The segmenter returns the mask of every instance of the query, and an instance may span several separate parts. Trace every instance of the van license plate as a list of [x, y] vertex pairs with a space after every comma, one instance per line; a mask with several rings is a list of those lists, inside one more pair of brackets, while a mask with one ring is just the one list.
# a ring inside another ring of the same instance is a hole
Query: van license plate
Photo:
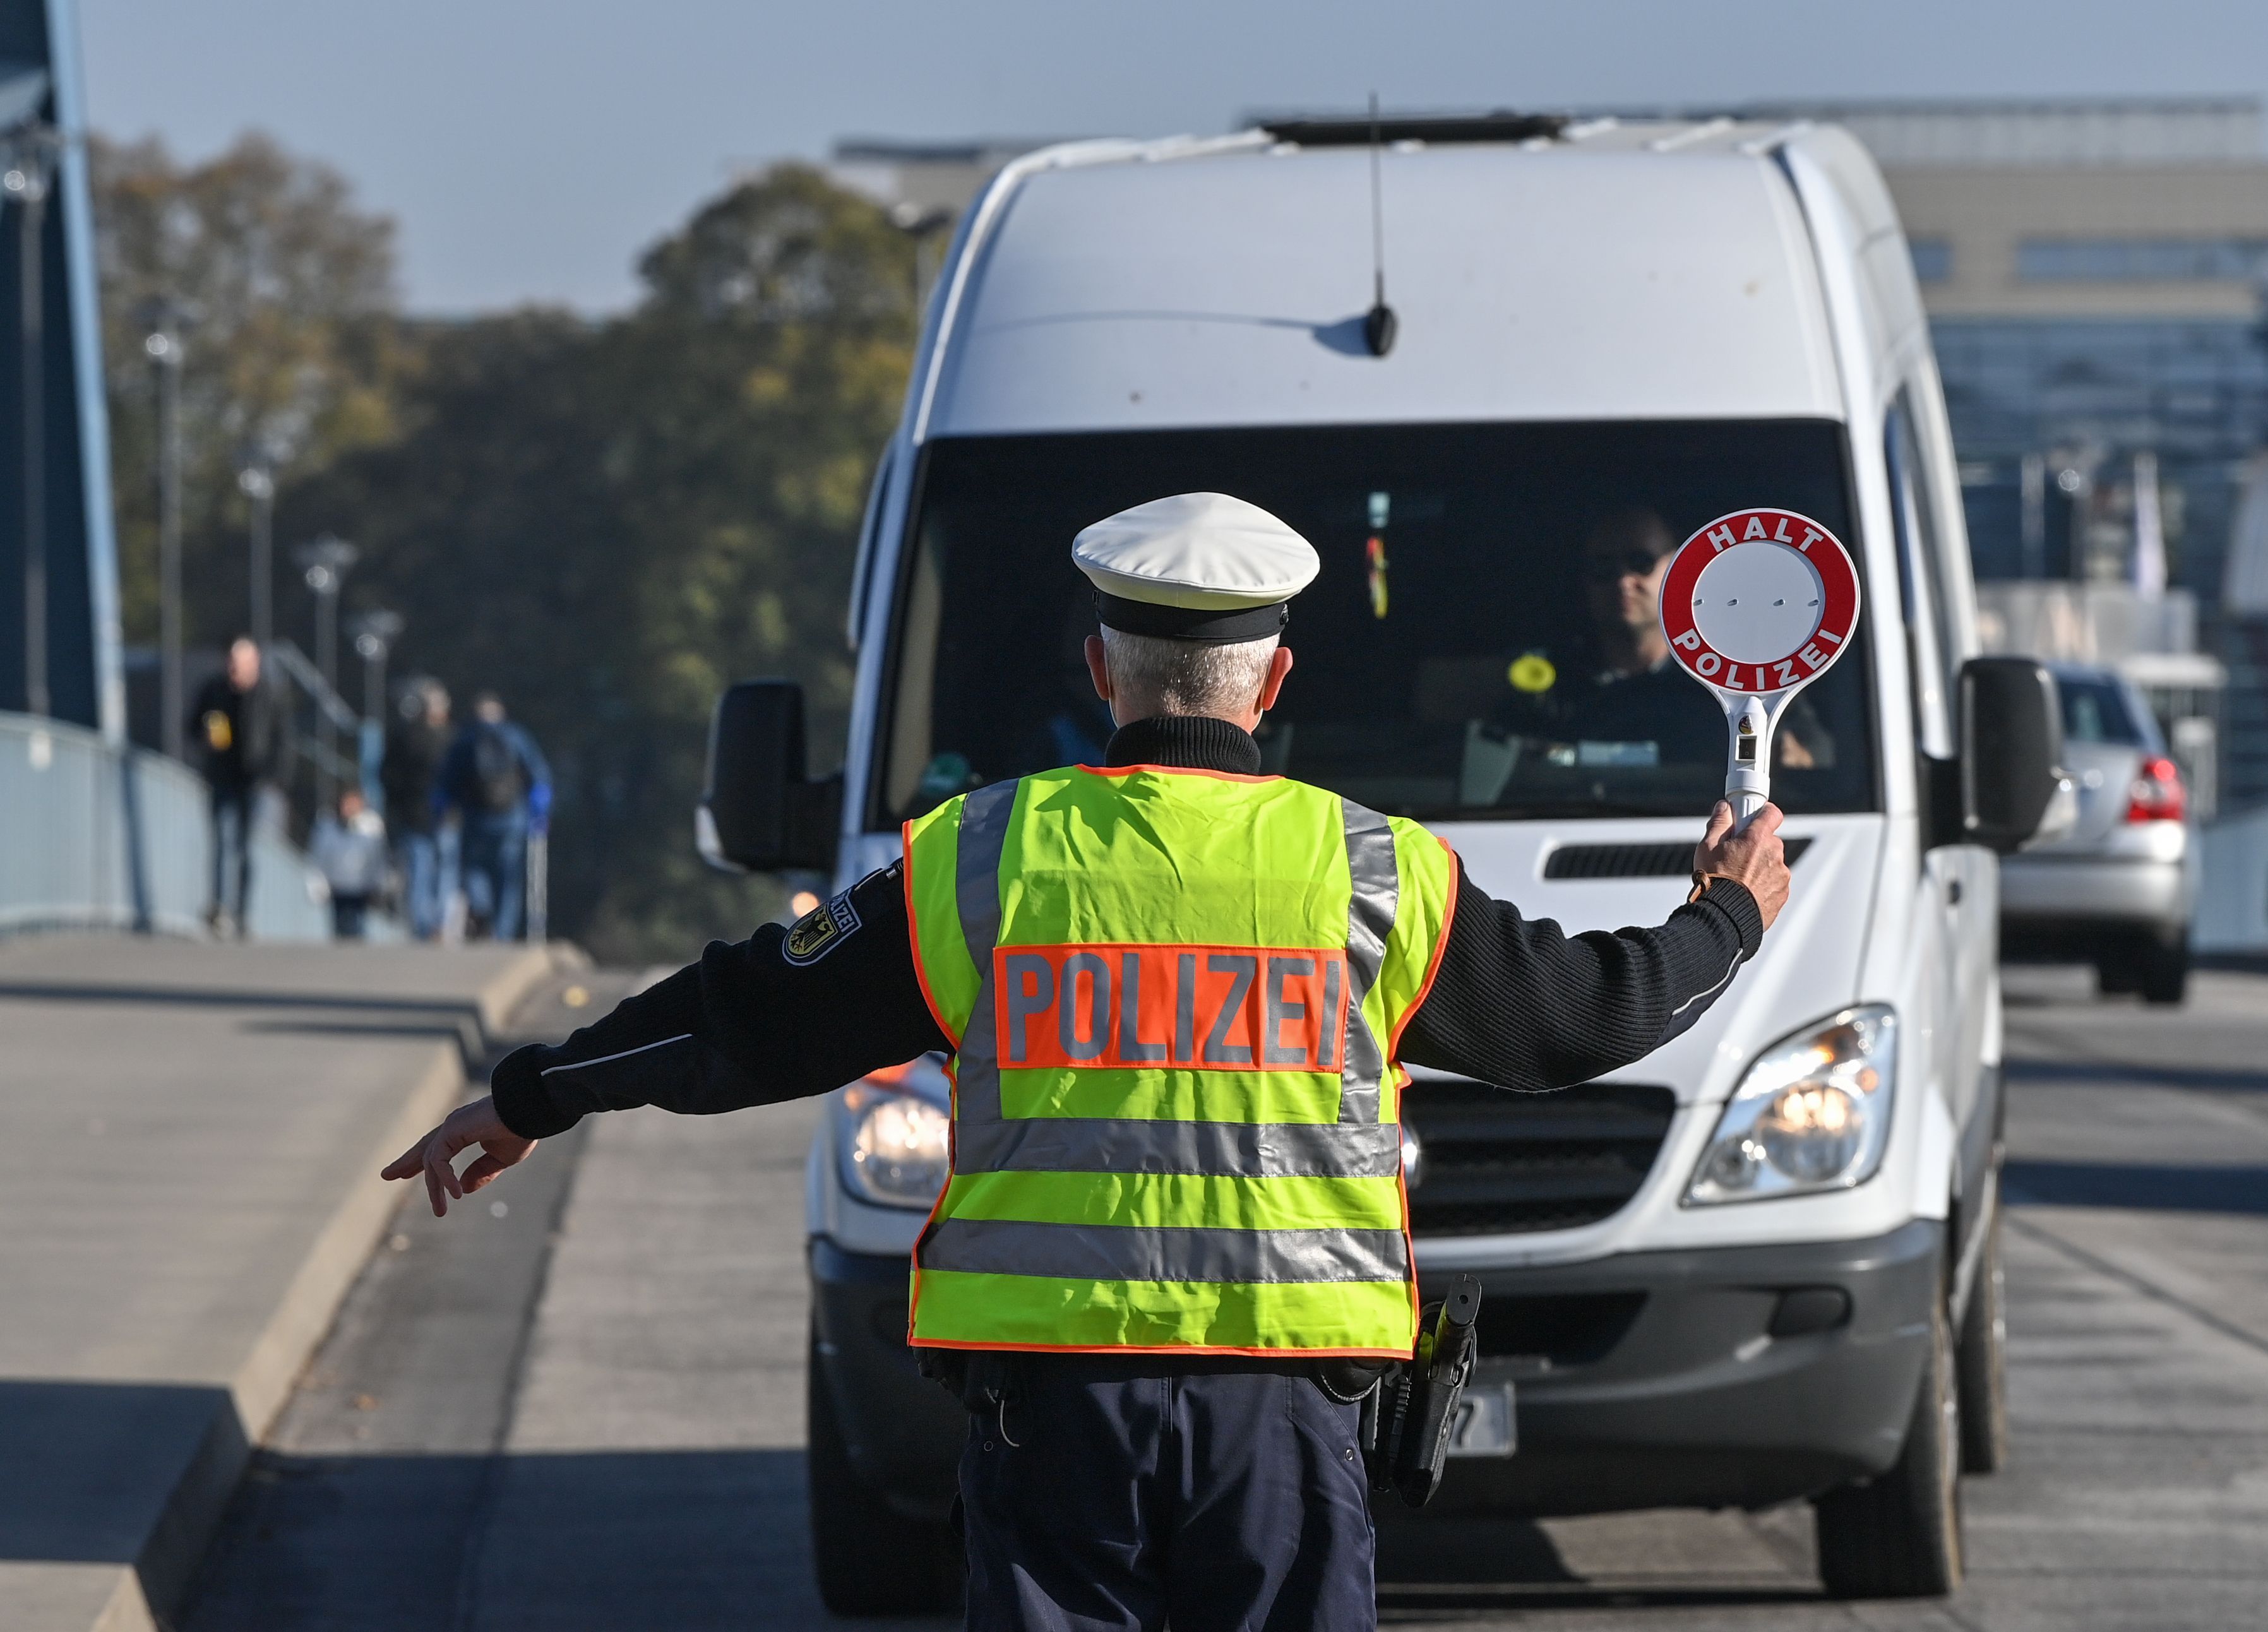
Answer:
[[1514, 1453], [1517, 1443], [1513, 1384], [1508, 1382], [1466, 1387], [1459, 1401], [1447, 1452], [1450, 1457], [1508, 1457]]

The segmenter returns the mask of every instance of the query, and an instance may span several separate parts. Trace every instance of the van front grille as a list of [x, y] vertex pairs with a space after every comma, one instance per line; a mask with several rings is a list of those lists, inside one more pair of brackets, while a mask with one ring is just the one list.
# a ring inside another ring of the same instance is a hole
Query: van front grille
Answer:
[[1544, 1296], [1493, 1295], [1484, 1298], [1477, 1317], [1476, 1335], [1480, 1356], [1488, 1359], [1541, 1362], [1546, 1369], [1594, 1364], [1610, 1353], [1633, 1325], [1646, 1299], [1644, 1291]]
[[1665, 1086], [1595, 1083], [1544, 1094], [1514, 1092], [1464, 1078], [1413, 1081], [1404, 1096], [1402, 1116], [1417, 1135], [1422, 1153], [1410, 1195], [1411, 1229], [1417, 1236], [1526, 1232], [1579, 1227], [1611, 1216], [1635, 1196], [1658, 1156], [1675, 1109], [1675, 1093]]

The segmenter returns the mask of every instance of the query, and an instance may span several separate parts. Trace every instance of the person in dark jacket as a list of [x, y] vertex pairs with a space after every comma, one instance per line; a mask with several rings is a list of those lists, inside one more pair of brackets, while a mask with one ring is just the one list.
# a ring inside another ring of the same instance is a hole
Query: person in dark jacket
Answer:
[[453, 810], [460, 816], [460, 864], [469, 920], [497, 941], [519, 939], [522, 931], [527, 842], [531, 833], [544, 831], [551, 802], [550, 769], [530, 736], [508, 718], [503, 703], [494, 692], [482, 692], [475, 698], [475, 717], [452, 742], [434, 788], [433, 808], [438, 816]]
[[394, 838], [404, 882], [405, 904], [413, 936], [421, 940], [433, 940], [440, 931], [447, 887], [442, 841], [447, 835], [435, 812], [435, 791], [450, 742], [450, 697], [439, 681], [428, 678], [413, 681], [403, 690], [399, 717], [388, 736], [379, 773], [387, 827]]
[[224, 669], [200, 687], [188, 717], [187, 734], [197, 748], [210, 791], [211, 820], [211, 886], [205, 922], [216, 934], [244, 935], [251, 887], [251, 836], [261, 788], [276, 777], [286, 750], [286, 722], [283, 702], [263, 680], [261, 647], [247, 636], [239, 636], [230, 643]]

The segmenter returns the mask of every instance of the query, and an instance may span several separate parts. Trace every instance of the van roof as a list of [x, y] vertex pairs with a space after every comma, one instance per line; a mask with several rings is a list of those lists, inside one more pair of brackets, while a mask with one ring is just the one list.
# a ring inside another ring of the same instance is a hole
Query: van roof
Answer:
[[1887, 240], [1911, 289], [1889, 195], [1862, 149], [1832, 127], [1734, 120], [1582, 121], [1504, 114], [1438, 121], [1387, 120], [1380, 164], [1387, 298], [1400, 320], [1391, 354], [1372, 357], [1360, 334], [1373, 283], [1368, 121], [1284, 121], [1223, 138], [1066, 143], [1010, 164], [971, 211], [939, 305], [944, 344], [915, 386], [917, 436], [1268, 424], [1652, 418], [1842, 417], [1843, 404], [1810, 232], [1780, 155], [1800, 147], [1830, 180], [1861, 244]]

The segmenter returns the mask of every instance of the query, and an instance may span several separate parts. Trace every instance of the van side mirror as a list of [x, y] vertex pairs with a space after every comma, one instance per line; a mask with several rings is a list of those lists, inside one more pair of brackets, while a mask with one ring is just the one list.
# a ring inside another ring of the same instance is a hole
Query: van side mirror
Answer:
[[798, 683], [782, 680], [753, 680], [735, 683], [720, 696], [712, 716], [703, 797], [696, 816], [696, 847], [709, 865], [730, 871], [830, 871], [834, 864], [843, 789], [840, 773], [814, 782], [808, 777], [803, 695]]
[[2064, 750], [2060, 706], [2054, 680], [2041, 664], [2026, 657], [1997, 656], [1971, 658], [1962, 665], [1959, 681], [1961, 745], [1958, 775], [1958, 831], [1943, 833], [1939, 842], [1980, 844], [2005, 855], [2043, 835], [2062, 807], [2073, 806], [2073, 786], [2061, 768]]

